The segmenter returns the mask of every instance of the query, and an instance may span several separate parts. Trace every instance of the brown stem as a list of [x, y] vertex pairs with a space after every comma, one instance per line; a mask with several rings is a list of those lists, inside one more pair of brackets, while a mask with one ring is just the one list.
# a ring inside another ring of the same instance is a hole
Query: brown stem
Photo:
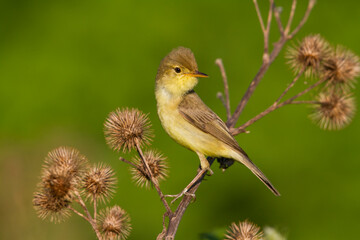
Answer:
[[288, 104], [322, 104], [322, 102], [311, 100], [303, 100], [301, 101], [293, 101], [290, 103]]
[[279, 29], [281, 36], [284, 36], [285, 34], [283, 25], [281, 21], [280, 15], [280, 11], [279, 8], [276, 8], [274, 3], [273, 8], [274, 8], [273, 10], [275, 19]]
[[[189, 205], [192, 201], [193, 197], [189, 195], [184, 195], [184, 196], [181, 201], [176, 210], [171, 217], [170, 215], [169, 218], [169, 223], [165, 238], [165, 240], [173, 240], [177, 231], [179, 225], [184, 213]], [[190, 194], [195, 194], [201, 183], [206, 174], [204, 174], [193, 186], [188, 192]], [[211, 158], [210, 160], [208, 157], [209, 164], [211, 165], [215, 159]], [[199, 168], [197, 172], [198, 173], [202, 170]]]
[[167, 230], [166, 223], [166, 218], [169, 217], [167, 213], [166, 212], [163, 216], [163, 229], [161, 233], [157, 236], [156, 240], [163, 240], [165, 238]]
[[94, 204], [93, 202], [94, 212], [94, 221], [96, 225], [97, 221], [97, 200], [95, 194], [93, 196], [93, 200]]
[[[248, 88], [237, 107], [231, 118], [227, 121], [227, 125], [229, 128], [234, 127], [243, 110], [253, 93], [257, 86], [260, 82], [263, 77], [269, 66], [270, 61], [269, 63], [265, 63], [264, 61], [260, 68], [260, 69], [250, 84]], [[275, 46], [273, 51], [275, 51], [275, 48], [282, 48], [282, 46], [276, 45]]]
[[315, 4], [316, 0], [309, 0], [308, 4], [307, 9], [303, 17], [297, 27], [293, 30], [291, 34], [288, 35], [288, 39], [290, 39], [294, 37], [303, 26], [306, 22]]
[[98, 239], [101, 240], [102, 238], [102, 237], [97, 227], [95, 222], [90, 213], [83, 200], [78, 192], [75, 192], [76, 195], [78, 199], [76, 200], [83, 209], [85, 213], [90, 224], [95, 232]]
[[130, 165], [139, 171], [145, 176], [147, 175], [140, 167], [133, 163], [127, 160], [122, 157], [120, 157], [119, 160], [124, 162]]
[[69, 205], [68, 208], [74, 212], [76, 214], [83, 218], [87, 221], [89, 222], [89, 219], [84, 215], [75, 209], [73, 208]]
[[304, 72], [305, 68], [304, 68], [300, 71], [299, 72], [293, 80], [284, 91], [275, 102], [274, 104], [278, 104], [281, 100], [286, 94], [295, 84], [300, 77], [301, 77]]
[[290, 15], [289, 13], [289, 17], [285, 30], [285, 34], [287, 35], [289, 33], [291, 26], [295, 13], [297, 2], [297, 0], [293, 0]]
[[[264, 61], [265, 58], [263, 58], [263, 62], [259, 70], [250, 84], [248, 88], [242, 98], [231, 118], [227, 122], [227, 126], [232, 129], [235, 125], [246, 105], [253, 93], [267, 71], [269, 67], [278, 55], [282, 49], [284, 45], [289, 39], [293, 38], [296, 33], [300, 30], [307, 20], [314, 5], [315, 0], [309, 0], [308, 6], [306, 11], [302, 19], [299, 24], [295, 29], [290, 35], [285, 34], [281, 36], [279, 40], [275, 44], [274, 42], [274, 47], [271, 53], [268, 61]], [[255, 8], [258, 9], [256, 0], [254, 0]], [[289, 20], [292, 18], [290, 12], [290, 16]], [[262, 27], [263, 30], [266, 27]], [[259, 16], [259, 11], [257, 10]], [[263, 53], [266, 54], [266, 52]]]
[[164, 205], [166, 209], [166, 211], [170, 216], [172, 213], [171, 208], [166, 200], [164, 195], [161, 190], [157, 182], [154, 177], [148, 164], [138, 143], [137, 141], [136, 144], [136, 148], [139, 155], [143, 162], [147, 172], [149, 173], [147, 174], [150, 178], [150, 180], [158, 193], [160, 197], [160, 198]]
[[320, 102], [314, 101], [298, 101], [294, 102], [294, 100], [305, 94], [314, 88], [325, 82], [326, 79], [322, 79], [317, 82], [301, 92], [300, 92], [292, 97], [281, 103], [274, 102], [274, 103], [265, 110], [254, 117], [239, 127], [230, 129], [232, 135], [237, 135], [244, 132], [246, 128], [265, 116], [271, 112], [286, 105], [291, 104], [298, 104], [307, 103], [316, 104]]
[[229, 88], [228, 84], [227, 77], [224, 66], [222, 60], [223, 59], [218, 58], [217, 60], [216, 58], [215, 64], [218, 65], [219, 68], [222, 76], [224, 86], [224, 90], [225, 98], [223, 101], [223, 105], [224, 104], [226, 109], [227, 119], [230, 119], [231, 115], [230, 102], [229, 92]]
[[292, 97], [280, 104], [278, 105], [285, 104], [283, 105], [291, 103], [293, 101], [299, 97], [307, 93], [316, 87], [320, 85], [326, 81], [328, 79], [324, 78], [320, 80], [306, 89]]
[[253, 0], [253, 1], [255, 8], [260, 24], [262, 31], [265, 32], [265, 27], [264, 22], [262, 18], [260, 10], [258, 5], [257, 0]]
[[227, 106], [226, 108], [226, 102], [222, 92], [218, 92], [216, 96], [222, 103], [226, 110]]
[[269, 42], [270, 28], [272, 19], [274, 3], [274, 0], [269, 0], [270, 5], [269, 8], [267, 23], [265, 32], [263, 33], [264, 37], [264, 49], [263, 60], [264, 62], [268, 62], [269, 60]]

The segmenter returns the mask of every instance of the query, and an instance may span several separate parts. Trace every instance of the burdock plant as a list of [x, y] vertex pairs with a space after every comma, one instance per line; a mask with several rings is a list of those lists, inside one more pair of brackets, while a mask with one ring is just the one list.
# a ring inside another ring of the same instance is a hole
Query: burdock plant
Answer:
[[261, 240], [264, 234], [263, 233], [258, 226], [251, 222], [247, 220], [244, 221], [237, 224], [233, 222], [227, 231], [226, 238], [225, 240]]
[[[262, 15], [257, 0], [253, 1], [263, 35], [264, 41], [261, 65], [234, 111], [231, 112], [228, 80], [222, 60], [217, 58], [215, 62], [220, 69], [225, 92], [216, 94], [224, 105], [227, 118], [226, 124], [232, 136], [244, 133], [249, 133], [248, 127], [272, 112], [287, 105], [307, 105], [311, 107], [310, 118], [323, 129], [332, 130], [341, 129], [349, 125], [354, 116], [356, 108], [354, 96], [352, 92], [356, 85], [356, 79], [360, 73], [360, 66], [359, 59], [355, 54], [343, 47], [333, 46], [317, 33], [307, 36], [288, 49], [286, 56], [289, 65], [295, 75], [279, 96], [275, 96], [275, 101], [270, 103], [264, 110], [236, 127], [239, 118], [256, 89], [271, 65], [289, 40], [293, 39], [306, 22], [315, 4], [315, 0], [309, 0], [304, 14], [297, 26], [292, 26], [297, 5], [297, 1], [293, 0], [289, 16], [283, 17], [281, 8], [276, 6], [274, 0], [269, 0], [269, 7], [266, 21]], [[45, 161], [38, 186], [34, 195], [33, 204], [40, 218], [56, 222], [63, 221], [73, 212], [80, 216], [90, 223], [98, 239], [125, 239], [129, 236], [131, 228], [129, 215], [119, 206], [108, 207], [101, 211], [98, 218], [97, 207], [98, 202], [107, 203], [114, 193], [115, 182], [115, 173], [109, 166], [102, 164], [89, 166], [87, 159], [76, 150], [68, 147], [60, 147], [50, 152]], [[136, 185], [156, 190], [164, 206], [163, 227], [157, 239], [173, 240], [183, 216], [203, 180], [204, 175], [192, 185], [175, 210], [171, 208], [160, 187], [160, 182], [166, 179], [168, 175], [167, 159], [157, 151], [148, 148], [152, 139], [151, 124], [147, 115], [136, 109], [119, 108], [109, 114], [104, 124], [105, 139], [110, 148], [118, 152], [136, 152], [130, 161], [120, 156], [120, 160], [130, 165], [132, 177]], [[267, 232], [275, 232], [265, 230], [263, 234], [259, 227], [246, 220], [245, 222], [233, 223], [224, 235], [227, 240], [238, 240], [246, 239], [250, 240], [267, 239]], [[270, 42], [270, 27], [275, 20], [280, 37], [278, 41]], [[300, 79], [304, 79], [308, 84], [300, 91], [291, 96], [287, 96]], [[232, 165], [232, 159], [217, 159], [221, 168], [226, 169]], [[94, 212], [90, 213], [85, 201], [93, 204]], [[215, 158], [208, 158], [210, 164], [214, 163]], [[79, 205], [82, 211], [77, 210], [73, 205]], [[281, 19], [287, 19], [286, 23]], [[314, 93], [310, 97], [309, 92]], [[309, 98], [299, 99], [306, 96]]]
[[[116, 183], [115, 174], [111, 168], [101, 164], [89, 167], [86, 157], [80, 154], [78, 150], [68, 147], [60, 147], [50, 152], [46, 158], [38, 187], [34, 195], [33, 204], [40, 218], [44, 219], [48, 219], [53, 222], [57, 222], [64, 221], [73, 212], [89, 222], [96, 234], [98, 239], [125, 239], [129, 234], [131, 227], [128, 216], [125, 211], [121, 209], [121, 215], [113, 217], [107, 220], [107, 224], [112, 224], [117, 227], [117, 230], [111, 234], [111, 238], [108, 238], [109, 233], [98, 228], [99, 221], [97, 218], [97, 202], [100, 200], [104, 202], [111, 198]], [[84, 200], [84, 198], [89, 202], [93, 203], [94, 209], [93, 214], [91, 214]], [[77, 211], [74, 205], [79, 205], [83, 211]], [[119, 225], [119, 222], [127, 222]]]

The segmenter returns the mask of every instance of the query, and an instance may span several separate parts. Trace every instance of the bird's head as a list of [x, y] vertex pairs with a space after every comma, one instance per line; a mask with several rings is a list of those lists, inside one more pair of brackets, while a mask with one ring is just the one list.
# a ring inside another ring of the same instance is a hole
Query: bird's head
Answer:
[[170, 52], [161, 62], [158, 71], [156, 78], [156, 85], [157, 91], [160, 87], [165, 90], [169, 93], [175, 96], [180, 96], [191, 90], [195, 87], [198, 82], [197, 78], [202, 77], [209, 77], [205, 74], [200, 72], [199, 73], [196, 61], [194, 55], [190, 49], [182, 47], [178, 47]]

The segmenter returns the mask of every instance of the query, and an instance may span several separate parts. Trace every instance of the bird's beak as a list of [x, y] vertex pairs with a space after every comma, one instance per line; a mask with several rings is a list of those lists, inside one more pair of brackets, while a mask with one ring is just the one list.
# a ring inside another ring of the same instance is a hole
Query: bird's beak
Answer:
[[192, 73], [189, 73], [185, 74], [190, 76], [204, 78], [209, 77], [207, 74], [199, 72], [200, 71], [196, 71]]

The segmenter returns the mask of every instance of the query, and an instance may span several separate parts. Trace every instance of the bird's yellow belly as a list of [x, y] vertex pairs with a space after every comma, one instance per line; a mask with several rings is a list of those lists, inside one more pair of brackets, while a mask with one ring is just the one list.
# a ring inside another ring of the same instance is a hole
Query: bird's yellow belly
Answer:
[[201, 153], [207, 156], [220, 157], [228, 157], [229, 153], [228, 148], [225, 144], [217, 139], [211, 135], [204, 132], [200, 130], [187, 121], [178, 111], [177, 108], [169, 108], [171, 107], [162, 108], [158, 108], [158, 113], [163, 127], [170, 136], [177, 142], [187, 148], [195, 152]]

